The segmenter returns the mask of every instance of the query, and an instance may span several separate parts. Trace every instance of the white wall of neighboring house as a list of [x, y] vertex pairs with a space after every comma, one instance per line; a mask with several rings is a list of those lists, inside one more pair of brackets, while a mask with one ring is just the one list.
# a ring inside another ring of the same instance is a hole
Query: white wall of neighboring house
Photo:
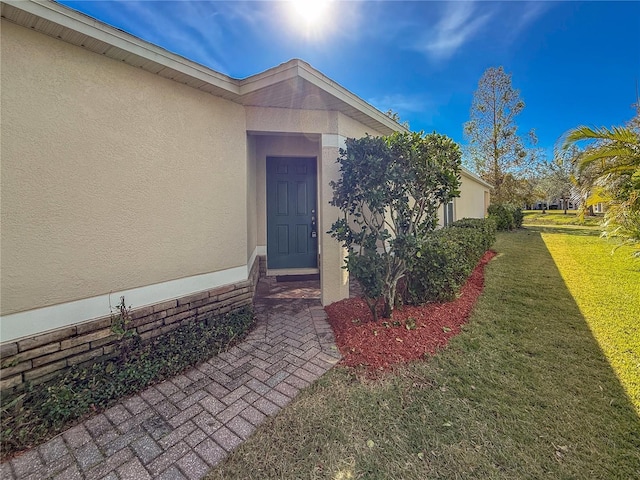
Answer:
[[461, 182], [460, 187], [461, 195], [448, 204], [440, 207], [439, 214], [439, 226], [446, 226], [451, 219], [454, 221], [464, 218], [484, 218], [487, 214], [487, 210], [490, 203], [490, 199], [491, 185], [481, 179], [472, 173], [463, 169], [461, 173]]
[[565, 201], [564, 199], [551, 199], [549, 202], [539, 201], [535, 203], [531, 206], [533, 210], [552, 209], [565, 210], [565, 202], [567, 210], [573, 210], [579, 208], [579, 202], [574, 201], [570, 200]]

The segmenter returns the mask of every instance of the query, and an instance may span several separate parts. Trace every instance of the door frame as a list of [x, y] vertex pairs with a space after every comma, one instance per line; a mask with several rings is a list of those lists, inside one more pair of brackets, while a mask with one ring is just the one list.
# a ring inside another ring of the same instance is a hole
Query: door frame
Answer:
[[[318, 204], [319, 206], [319, 167], [318, 156], [308, 155], [285, 155], [279, 154], [269, 155], [265, 155], [265, 192], [266, 196], [265, 207], [265, 228], [266, 242], [265, 250], [266, 256], [267, 276], [279, 275], [278, 276], [309, 274], [315, 274], [320, 273], [320, 261], [319, 257], [321, 232], [319, 230], [320, 222]], [[269, 176], [269, 163], [275, 159], [295, 159], [308, 160], [312, 161], [314, 171], [313, 176], [315, 180], [313, 200], [315, 207], [315, 217], [317, 237], [314, 243], [315, 251], [315, 267], [270, 268], [269, 265], [269, 208], [268, 204], [269, 200], [268, 192]]]

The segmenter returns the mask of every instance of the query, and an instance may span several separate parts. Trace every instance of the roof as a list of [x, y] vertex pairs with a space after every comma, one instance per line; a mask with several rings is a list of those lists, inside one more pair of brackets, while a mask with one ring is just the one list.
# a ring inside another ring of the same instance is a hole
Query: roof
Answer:
[[261, 73], [242, 79], [235, 79], [173, 53], [51, 0], [1, 0], [1, 16], [6, 20], [155, 74], [243, 105], [314, 110], [331, 110], [338, 111], [383, 134], [389, 134], [395, 131], [406, 131], [405, 127], [397, 123], [380, 111], [303, 61], [294, 59]]
[[461, 169], [463, 175], [464, 175], [470, 179], [475, 181], [480, 184], [488, 188], [494, 188], [491, 184], [487, 182], [477, 175], [471, 172], [464, 168]]

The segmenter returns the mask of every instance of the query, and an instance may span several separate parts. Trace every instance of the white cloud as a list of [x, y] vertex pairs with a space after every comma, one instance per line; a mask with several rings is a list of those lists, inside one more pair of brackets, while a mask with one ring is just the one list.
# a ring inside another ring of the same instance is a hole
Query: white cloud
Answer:
[[484, 12], [479, 12], [474, 2], [451, 2], [446, 4], [443, 16], [416, 48], [426, 52], [433, 60], [441, 61], [449, 59], [475, 35], [479, 32], [484, 25], [490, 20], [493, 14], [483, 6]]
[[421, 112], [427, 107], [429, 102], [420, 96], [416, 95], [392, 94], [389, 94], [378, 97], [369, 98], [368, 102], [380, 110], [384, 112], [388, 111], [390, 109], [399, 113], [410, 112]]
[[523, 8], [521, 12], [519, 12], [518, 18], [510, 25], [508, 39], [513, 40], [531, 24], [546, 12], [553, 5], [549, 2], [531, 1], [529, 2], [522, 2]]
[[[431, 124], [439, 114], [438, 104], [431, 98], [423, 94], [408, 94], [397, 93], [393, 94], [388, 94], [367, 99], [366, 101], [384, 113], [390, 110], [398, 113], [401, 122], [408, 121], [413, 125], [414, 120], [419, 119], [421, 124]], [[441, 104], [443, 98], [439, 98]]]
[[246, 27], [256, 22], [261, 12], [256, 6], [245, 2], [216, 2], [193, 0], [186, 0], [178, 2], [152, 2], [141, 0], [137, 1], [116, 2], [118, 7], [111, 10], [110, 15], [117, 20], [117, 25], [125, 30], [150, 42], [224, 73], [229, 62], [228, 31]]

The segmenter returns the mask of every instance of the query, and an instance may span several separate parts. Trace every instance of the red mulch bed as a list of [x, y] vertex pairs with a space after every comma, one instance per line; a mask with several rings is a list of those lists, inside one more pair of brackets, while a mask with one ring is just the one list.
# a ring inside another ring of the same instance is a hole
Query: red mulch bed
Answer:
[[[341, 364], [348, 366], [363, 366], [372, 371], [386, 370], [396, 364], [424, 358], [425, 355], [432, 355], [439, 349], [445, 346], [450, 338], [461, 332], [461, 325], [465, 324], [484, 286], [484, 267], [497, 253], [488, 250], [484, 255], [461, 290], [459, 297], [453, 302], [428, 304], [420, 307], [406, 306], [394, 310], [393, 320], [380, 318], [378, 322], [373, 322], [372, 314], [362, 298], [350, 298], [331, 304], [325, 308], [329, 322], [333, 329], [338, 347], [343, 357]], [[415, 329], [406, 329], [407, 319], [411, 325], [415, 319]]]

